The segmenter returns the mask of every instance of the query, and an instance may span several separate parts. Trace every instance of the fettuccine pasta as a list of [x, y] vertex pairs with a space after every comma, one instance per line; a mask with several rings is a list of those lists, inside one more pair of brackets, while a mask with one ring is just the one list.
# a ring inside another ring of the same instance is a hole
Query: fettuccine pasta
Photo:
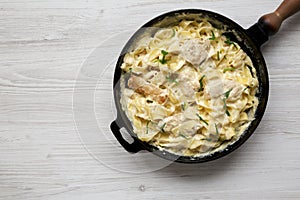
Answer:
[[243, 51], [239, 45], [223, 35], [223, 31], [216, 28], [206, 21], [199, 22], [186, 20], [173, 27], [158, 30], [152, 37], [138, 44], [136, 48], [126, 54], [121, 67], [123, 71], [121, 89], [122, 94], [121, 101], [122, 107], [132, 124], [134, 132], [140, 140], [147, 142], [159, 148], [179, 155], [190, 156], [199, 156], [224, 149], [229, 144], [237, 140], [253, 120], [258, 101], [256, 95], [258, 88], [258, 81], [256, 71], [249, 56]]

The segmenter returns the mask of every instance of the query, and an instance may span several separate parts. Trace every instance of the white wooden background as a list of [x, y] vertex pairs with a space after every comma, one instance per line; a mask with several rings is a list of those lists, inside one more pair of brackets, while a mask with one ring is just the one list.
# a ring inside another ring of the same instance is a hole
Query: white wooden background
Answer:
[[[246, 28], [253, 24], [262, 14], [272, 11], [282, 1], [278, 0], [162, 0], [158, 1], [148, 0], [37, 0], [33, 1], [17, 0], [0, 0], [0, 200], [52, 199], [94, 200], [115, 199], [127, 200], [138, 199], [288, 199], [300, 199], [300, 59], [300, 14], [296, 15], [285, 22], [280, 32], [269, 41], [262, 49], [270, 74], [270, 97], [265, 116], [254, 135], [241, 147], [230, 155], [212, 162], [196, 165], [173, 164], [160, 170], [141, 174], [126, 173], [111, 169], [93, 159], [80, 142], [73, 119], [72, 104], [73, 89], [78, 71], [88, 56], [100, 43], [113, 34], [126, 30], [133, 31], [150, 19], [164, 12], [180, 8], [200, 8], [215, 11], [228, 16]], [[134, 166], [129, 159], [117, 165]], [[102, 89], [110, 91], [110, 85]], [[105, 95], [102, 100], [111, 101]]]

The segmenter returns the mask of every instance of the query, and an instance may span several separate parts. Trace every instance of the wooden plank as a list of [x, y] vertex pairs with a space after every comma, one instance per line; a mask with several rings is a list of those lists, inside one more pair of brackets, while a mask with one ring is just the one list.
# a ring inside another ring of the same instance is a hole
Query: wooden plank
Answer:
[[[300, 199], [300, 133], [299, 94], [300, 78], [300, 15], [298, 14], [284, 23], [280, 32], [271, 39], [262, 49], [269, 69], [271, 90], [268, 107], [265, 115], [255, 134], [241, 147], [230, 155], [212, 162], [196, 165], [172, 164], [162, 169], [146, 173], [126, 173], [122, 171], [143, 166], [132, 159], [119, 147], [120, 155], [116, 154], [106, 140], [97, 141], [99, 134], [92, 135], [101, 152], [101, 157], [107, 164], [96, 161], [84, 148], [77, 133], [73, 115], [73, 91], [75, 84], [79, 84], [79, 92], [93, 92], [96, 86], [92, 80], [99, 77], [87, 70], [81, 80], [76, 80], [77, 74], [88, 57], [104, 41], [116, 34], [122, 34], [124, 30], [130, 35], [145, 22], [163, 12], [180, 8], [200, 8], [219, 12], [233, 19], [246, 28], [252, 25], [262, 14], [272, 11], [282, 1], [236, 0], [231, 1], [217, 0], [197, 0], [182, 1], [168, 0], [156, 1], [144, 0], [140, 1], [130, 0], [119, 1], [115, 0], [87, 1], [72, 0], [56, 1], [41, 0], [37, 1], [1, 0], [0, 6], [0, 108], [0, 199], [6, 200], [43, 199], [124, 199], [275, 199]], [[112, 103], [111, 86], [113, 63], [103, 74], [98, 91], [96, 112], [97, 116], [108, 122], [114, 119], [111, 108], [102, 113], [103, 107]], [[114, 42], [106, 46], [107, 50], [103, 56], [113, 61], [126, 41], [126, 37], [115, 37]], [[82, 119], [87, 134], [94, 126], [88, 119]], [[78, 104], [76, 108], [82, 112], [89, 108], [89, 104]], [[112, 138], [108, 138], [115, 145], [119, 144]], [[109, 133], [107, 124], [105, 130]]]

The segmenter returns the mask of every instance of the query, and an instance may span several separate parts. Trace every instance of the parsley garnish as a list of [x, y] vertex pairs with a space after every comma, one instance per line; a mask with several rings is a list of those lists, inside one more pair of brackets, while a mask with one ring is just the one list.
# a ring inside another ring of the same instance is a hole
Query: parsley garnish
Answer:
[[184, 137], [182, 138], [187, 139], [189, 138], [185, 135], [180, 133], [179, 136]]
[[227, 107], [226, 103], [226, 99], [225, 98], [221, 99], [223, 100], [223, 105], [224, 103], [223, 107], [227, 116], [230, 116], [230, 114]]
[[165, 130], [164, 129], [166, 125], [166, 123], [165, 123], [160, 127], [162, 128], [160, 128], [163, 133], [165, 133]]
[[217, 60], [220, 61], [220, 51], [217, 51]]
[[223, 107], [227, 116], [230, 116], [230, 114], [227, 107], [226, 101], [228, 98], [230, 94], [230, 93], [233, 89], [234, 88], [231, 89], [224, 93], [224, 98], [222, 99], [223, 101], [223, 105], [224, 103]]
[[227, 108], [226, 107], [226, 111], [225, 112], [227, 116], [230, 116], [230, 114]]
[[158, 61], [162, 64], [166, 64], [168, 60], [165, 59], [166, 55], [170, 54], [166, 51], [165, 50], [161, 50], [162, 55], [163, 55], [162, 59], [158, 59]]
[[200, 79], [199, 81], [200, 87], [198, 91], [199, 92], [203, 91], [204, 89], [203, 84], [203, 80], [205, 77], [205, 75], [203, 75]]
[[236, 69], [232, 67], [228, 67], [230, 68], [226, 68], [223, 70], [223, 74], [224, 73], [228, 71], [234, 71]]
[[224, 93], [225, 98], [228, 99], [229, 96], [231, 91], [234, 89], [232, 87], [231, 89]]
[[211, 142], [213, 140], [210, 138], [205, 138], [203, 139], [199, 139], [202, 141], [206, 141]]
[[186, 103], [185, 102], [181, 104], [181, 108], [183, 112], [184, 111], [186, 106]]
[[215, 123], [216, 134], [219, 135], [219, 131], [217, 125]]
[[227, 39], [225, 42], [225, 44], [231, 45], [235, 45], [233, 46], [237, 48], [236, 44], [232, 41], [231, 41], [229, 37], [228, 36]]
[[211, 31], [212, 35], [212, 37], [208, 39], [211, 40], [215, 40], [216, 39], [215, 35], [213, 31]]
[[175, 36], [176, 35], [176, 31], [173, 29], [172, 28], [173, 33], [171, 37], [171, 38]]
[[246, 87], [245, 87], [243, 91], [245, 91], [251, 87], [248, 86]]
[[207, 125], [209, 125], [208, 122], [207, 122], [197, 113], [196, 115], [198, 116], [199, 120], [203, 122]]

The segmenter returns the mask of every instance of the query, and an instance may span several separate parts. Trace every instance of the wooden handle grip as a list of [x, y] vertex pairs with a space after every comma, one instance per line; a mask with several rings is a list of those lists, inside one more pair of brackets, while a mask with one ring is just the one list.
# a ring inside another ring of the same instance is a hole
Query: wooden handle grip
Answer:
[[284, 0], [281, 4], [274, 12], [267, 14], [263, 16], [259, 19], [259, 24], [267, 31], [269, 35], [273, 35], [274, 34], [278, 31], [280, 27], [282, 22], [287, 18], [294, 14], [300, 10], [300, 0]]

